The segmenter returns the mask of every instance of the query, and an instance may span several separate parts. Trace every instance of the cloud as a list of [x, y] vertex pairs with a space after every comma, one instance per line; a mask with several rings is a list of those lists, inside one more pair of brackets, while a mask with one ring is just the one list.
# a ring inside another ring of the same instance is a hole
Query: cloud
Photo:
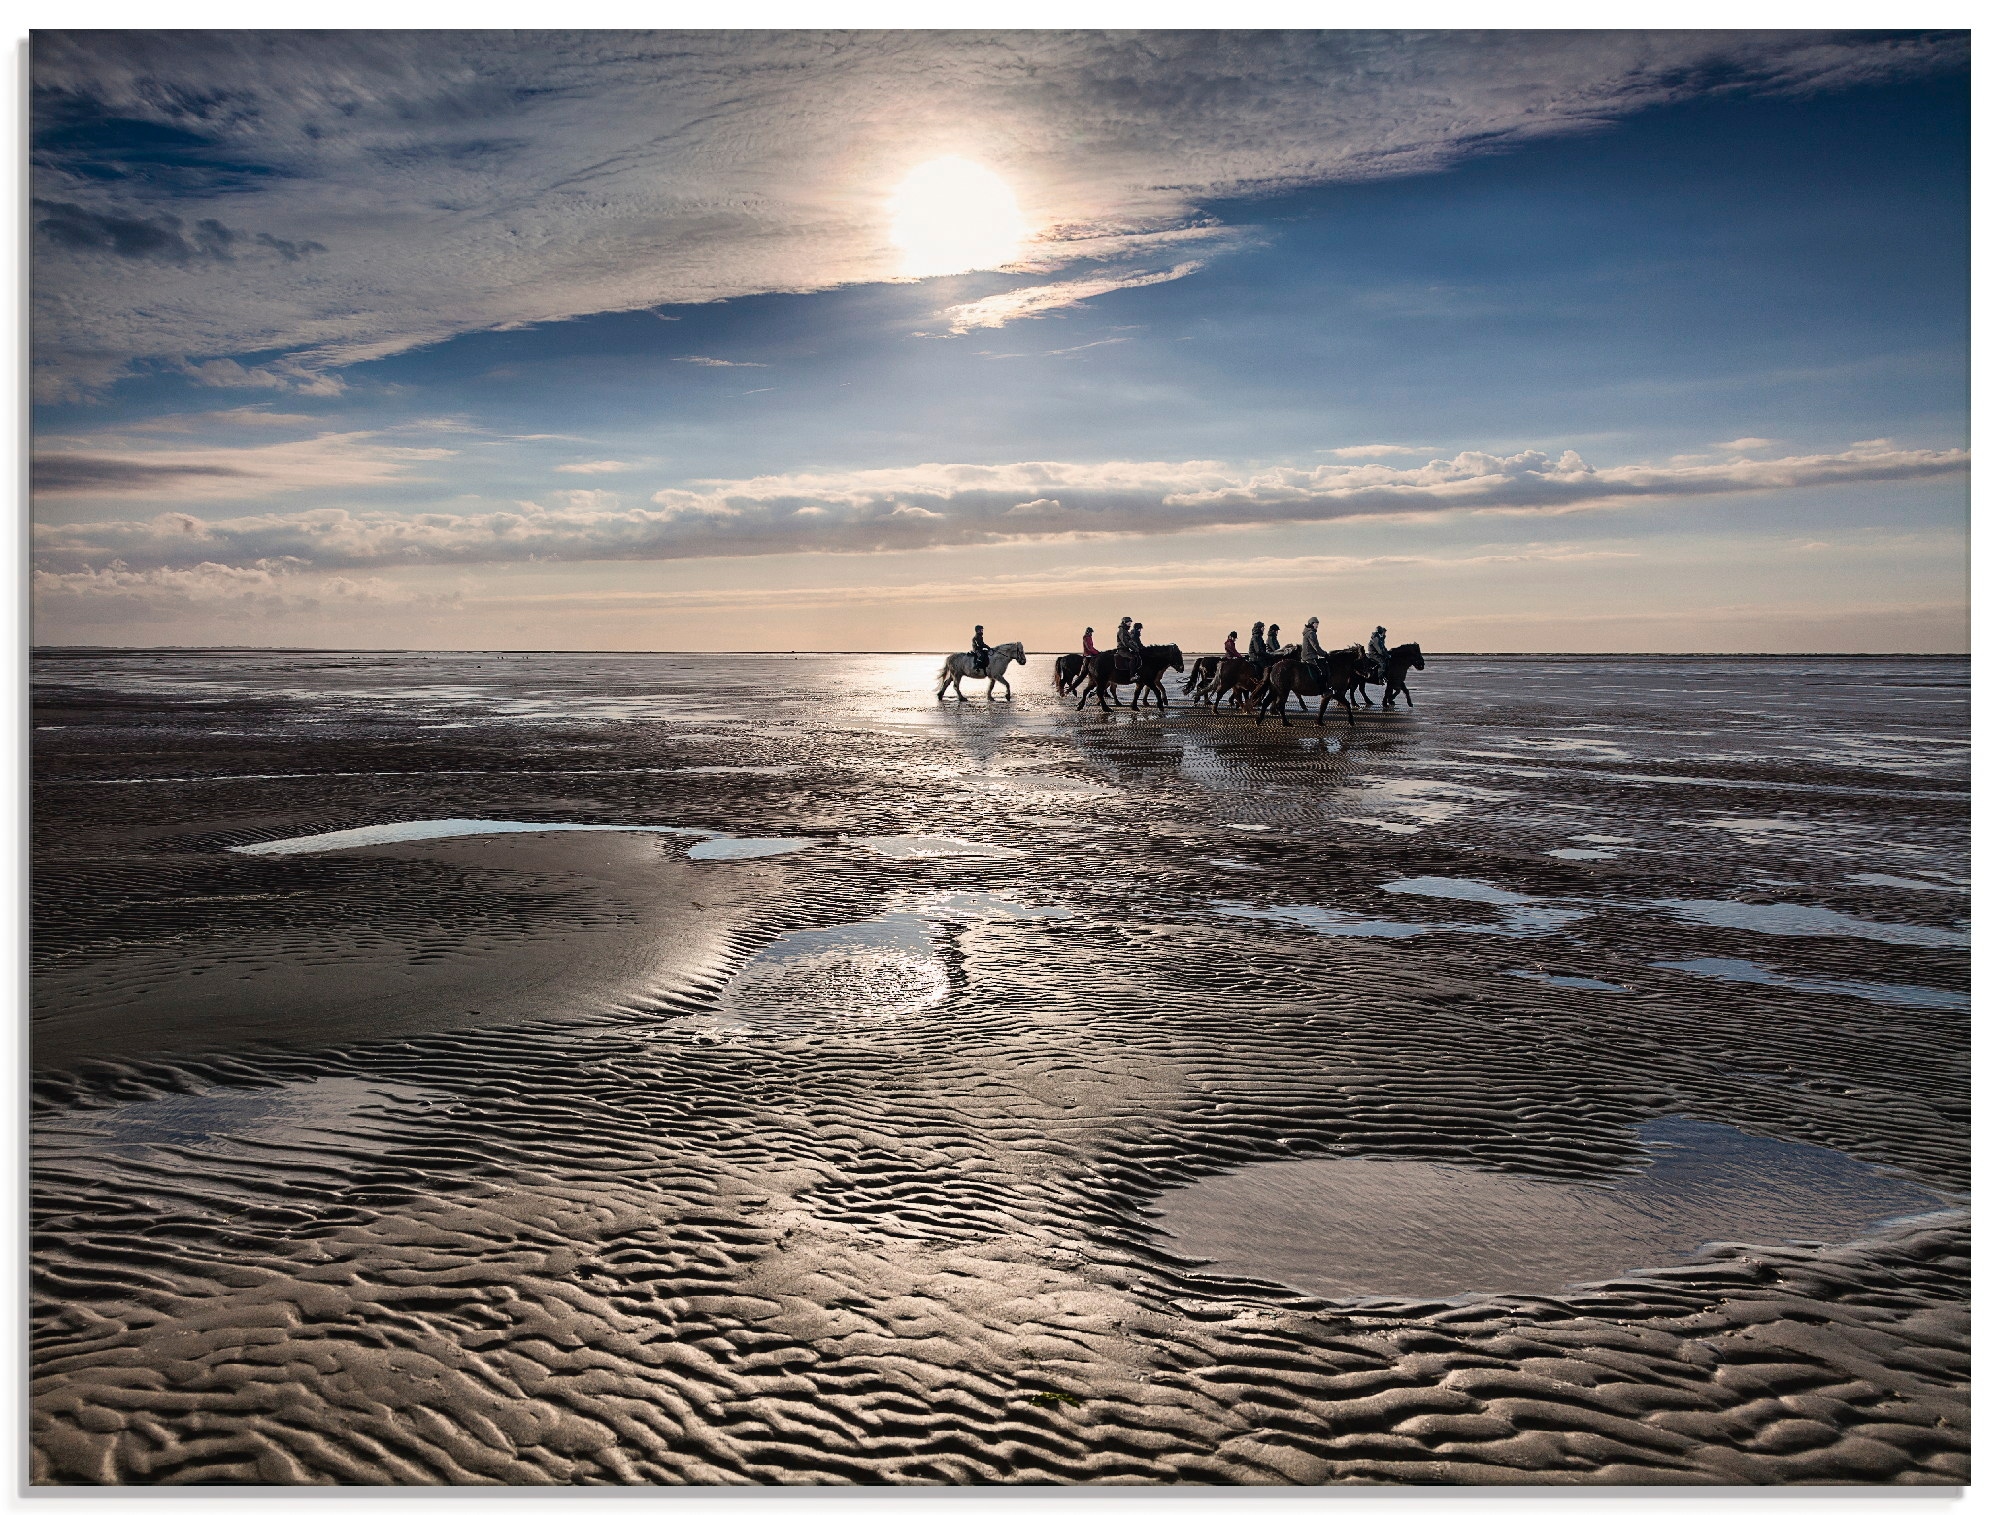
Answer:
[[[471, 596], [465, 602], [469, 608], [496, 605], [653, 615], [667, 610], [800, 608], [1061, 598], [1130, 591], [1133, 578], [1128, 570], [1092, 565], [1058, 567], [1030, 573], [987, 575], [944, 581], [930, 579], [898, 584], [834, 582], [814, 585], [600, 591], [584, 590]], [[1636, 552], [1528, 546], [1514, 551], [1451, 555], [1404, 554], [1367, 556], [1319, 555], [1217, 560], [1210, 558], [1149, 564], [1144, 578], [1151, 593], [1209, 590], [1324, 580], [1330, 576], [1419, 569], [1434, 573], [1520, 563], [1574, 563], [1636, 558]]]
[[673, 361], [719, 368], [763, 368], [769, 365], [753, 362], [728, 360], [705, 356], [684, 356], [673, 359]]
[[1710, 444], [1715, 450], [1732, 453], [1764, 450], [1781, 445], [1776, 440], [1753, 437], [1743, 437], [1729, 441]]
[[1242, 472], [1212, 461], [947, 465], [705, 481], [699, 487], [658, 491], [647, 509], [598, 489], [559, 492], [557, 509], [528, 506], [484, 513], [353, 512], [334, 508], [210, 520], [170, 511], [149, 519], [38, 525], [34, 548], [39, 565], [72, 571], [116, 560], [146, 568], [291, 558], [324, 569], [546, 560], [646, 560], [921, 549], [1075, 534], [1140, 535], [1469, 510], [1558, 511], [1647, 499], [1714, 497], [1747, 492], [1941, 477], [1965, 472], [1969, 454], [1955, 450], [1852, 450], [1843, 453], [1695, 465], [1632, 464], [1596, 470], [1576, 454], [1466, 452], [1407, 468], [1361, 463]]
[[976, 329], [1001, 327], [1011, 321], [1040, 316], [1079, 305], [1091, 298], [1116, 291], [1159, 284], [1188, 276], [1204, 266], [1201, 261], [1188, 261], [1169, 270], [1083, 277], [1054, 284], [1025, 287], [945, 309], [940, 315], [952, 335], [962, 335]]
[[640, 465], [616, 460], [600, 460], [596, 461], [557, 465], [554, 471], [577, 474], [604, 474], [631, 471]]
[[415, 466], [456, 456], [455, 449], [402, 446], [381, 442], [376, 432], [326, 433], [310, 438], [255, 447], [122, 450], [78, 439], [50, 438], [31, 460], [35, 495], [113, 495], [145, 491], [160, 499], [189, 501], [240, 498], [313, 488], [359, 488], [398, 482], [410, 477]]
[[127, 261], [153, 261], [184, 265], [202, 262], [234, 262], [239, 255], [267, 251], [291, 264], [328, 249], [317, 241], [294, 242], [263, 233], [235, 231], [214, 218], [204, 218], [188, 229], [179, 216], [163, 212], [154, 216], [126, 216], [89, 211], [78, 204], [37, 199], [33, 202], [35, 230], [50, 243], [73, 252], [102, 252]]
[[[1599, 31], [1381, 34], [1343, 31], [1046, 32], [129, 31], [40, 31], [30, 43], [35, 102], [34, 193], [42, 203], [34, 297], [41, 392], [76, 395], [142, 363], [283, 351], [318, 373], [477, 330], [897, 277], [898, 255], [886, 236], [884, 195], [919, 160], [955, 151], [978, 157], [1009, 181], [1040, 236], [1018, 266], [1056, 275], [1087, 261], [1161, 267], [1215, 233], [1216, 207], [1307, 185], [1419, 173], [1712, 91], [1797, 92], [1908, 78], [1963, 64], [1963, 33]], [[1019, 299], [986, 314], [1036, 313]]]
[[459, 590], [428, 585], [420, 591], [379, 580], [310, 573], [298, 561], [276, 560], [237, 566], [210, 562], [135, 570], [122, 563], [62, 572], [36, 570], [30, 578], [36, 616], [87, 624], [173, 622], [199, 610], [223, 611], [232, 616], [278, 617], [349, 610], [361, 607], [421, 604], [427, 608], [455, 607], [461, 596]]
[[1344, 458], [1375, 458], [1422, 453], [1425, 449], [1389, 444], [1367, 444], [1325, 450], [1329, 455]]
[[345, 381], [337, 375], [308, 369], [299, 363], [281, 360], [271, 364], [247, 366], [227, 357], [198, 362], [183, 360], [171, 366], [199, 386], [213, 388], [263, 388], [319, 397], [335, 396], [345, 392]]

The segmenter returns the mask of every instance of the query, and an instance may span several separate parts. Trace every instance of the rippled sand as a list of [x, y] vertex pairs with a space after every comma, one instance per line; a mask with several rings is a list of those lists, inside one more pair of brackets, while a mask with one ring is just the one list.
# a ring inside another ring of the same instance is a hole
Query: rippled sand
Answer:
[[[1957, 1483], [1966, 1477], [1967, 666], [1962, 660], [1433, 658], [1412, 711], [1321, 731], [1188, 713], [1073, 712], [1031, 662], [1012, 706], [932, 701], [933, 659], [54, 653], [36, 668], [34, 1476], [41, 1483]], [[1599, 1199], [1671, 1180], [1660, 1130], [1737, 1131], [1724, 1200], [1806, 1165], [1865, 1165], [1943, 1207], [1882, 1230], [1865, 1204], [1818, 1228], [1719, 1202], [1671, 1233], [1615, 1227], [1590, 1239], [1593, 1285], [1506, 1271], [1492, 1241], [1535, 1211], [1574, 1242]], [[1400, 1228], [1455, 1228], [1400, 1293], [1324, 1297]], [[1180, 1196], [1217, 1194], [1245, 1244], [1225, 1269], [1174, 1225]], [[1332, 1219], [1268, 1204], [1323, 1170], [1367, 1169]], [[238, 850], [372, 826], [398, 839], [334, 851]], [[467, 819], [566, 828], [439, 836]]]

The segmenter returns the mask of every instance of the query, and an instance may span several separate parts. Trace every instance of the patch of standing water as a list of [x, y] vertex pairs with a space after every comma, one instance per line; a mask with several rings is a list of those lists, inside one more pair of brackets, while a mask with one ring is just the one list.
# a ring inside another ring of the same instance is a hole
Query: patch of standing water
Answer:
[[1618, 853], [1611, 850], [1599, 848], [1560, 848], [1549, 850], [1546, 855], [1565, 860], [1605, 860], [1617, 857]]
[[1716, 900], [1663, 900], [1655, 902], [1677, 915], [1707, 925], [1771, 935], [1798, 937], [1853, 937], [1904, 945], [1935, 947], [1969, 947], [1970, 933], [1942, 928], [1873, 921], [1823, 907], [1780, 903], [1765, 905]]
[[384, 824], [237, 846], [227, 850], [246, 855], [298, 855], [401, 843], [471, 836], [550, 832], [631, 832], [704, 838], [687, 853], [692, 861], [735, 860], [783, 855], [813, 846], [811, 841], [795, 838], [738, 838], [707, 828], [631, 824], [541, 823], [468, 819], [444, 819]]
[[1478, 881], [1429, 876], [1393, 880], [1381, 886], [1384, 892], [1434, 898], [1451, 899], [1498, 905], [1516, 905], [1534, 903], [1534, 897], [1510, 892]]
[[790, 932], [761, 948], [729, 983], [714, 1014], [692, 1018], [697, 1039], [711, 1041], [868, 1028], [936, 1008], [947, 998], [952, 980], [942, 952], [949, 938], [984, 923], [1068, 918], [1072, 912], [1061, 906], [1034, 906], [995, 892], [966, 891], [899, 897], [888, 911], [870, 920]]
[[1208, 1178], [1159, 1196], [1155, 1212], [1177, 1251], [1205, 1261], [1199, 1272], [1267, 1279], [1325, 1299], [1443, 1299], [1478, 1293], [1561, 1293], [1642, 1269], [1693, 1264], [1708, 1245], [1838, 1244], [1858, 1238], [1882, 1223], [1947, 1211], [1953, 1199], [1827, 1148], [1755, 1135], [1727, 1125], [1677, 1116], [1648, 1121], [1636, 1128], [1653, 1161], [1609, 1186], [1538, 1179], [1437, 1162], [1331, 1158], [1264, 1163]]
[[479, 835], [559, 831], [621, 831], [714, 837], [721, 834], [707, 828], [577, 823], [540, 823], [471, 819], [440, 819], [382, 824], [237, 846], [227, 850], [246, 855], [295, 855], [406, 842]]
[[51, 1149], [132, 1155], [158, 1148], [204, 1147], [227, 1140], [268, 1145], [355, 1147], [381, 1144], [367, 1139], [366, 1117], [395, 1110], [415, 1111], [450, 1102], [426, 1089], [344, 1077], [324, 1077], [268, 1089], [217, 1088], [195, 1093], [173, 1094], [105, 1109], [61, 1112], [35, 1119], [33, 1141], [46, 1155]]
[[1559, 987], [1623, 994], [1629, 992], [1625, 987], [1590, 977], [1560, 975], [1528, 970], [1508, 970], [1509, 975], [1537, 981]]
[[813, 845], [809, 840], [794, 838], [756, 838], [712, 837], [697, 844], [688, 851], [688, 858], [696, 861], [755, 858], [782, 855], [805, 849]]
[[901, 860], [954, 856], [995, 857], [1019, 857], [1023, 855], [1018, 849], [962, 839], [946, 835], [897, 835], [878, 837], [842, 837], [844, 841], [854, 842], [881, 856]]
[[1785, 977], [1742, 959], [1704, 958], [1684, 961], [1658, 962], [1652, 966], [1721, 980], [1857, 998], [1878, 1003], [1917, 1008], [1969, 1010], [1971, 997], [1966, 992], [1913, 985], [1877, 984], [1858, 981], [1797, 979]]

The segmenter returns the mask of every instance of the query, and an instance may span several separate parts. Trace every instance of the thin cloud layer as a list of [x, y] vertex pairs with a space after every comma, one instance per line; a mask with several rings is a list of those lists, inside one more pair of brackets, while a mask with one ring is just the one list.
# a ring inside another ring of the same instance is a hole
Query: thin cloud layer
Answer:
[[1045, 276], [1095, 261], [1120, 280], [1173, 276], [1175, 236], [1214, 224], [1209, 206], [1307, 184], [1433, 171], [1471, 154], [1580, 129], [1715, 88], [1802, 91], [1913, 76], [1961, 61], [1963, 37], [1789, 32], [1362, 33], [590, 32], [233, 32], [38, 32], [34, 41], [38, 375], [43, 395], [77, 397], [139, 367], [192, 365], [207, 383], [310, 390], [344, 365], [475, 331], [581, 315], [894, 278], [884, 197], [915, 163], [957, 152], [1005, 176], [1041, 237], [1022, 261]]
[[145, 492], [156, 498], [188, 501], [236, 499], [314, 488], [364, 488], [401, 481], [419, 464], [444, 461], [456, 455], [455, 449], [405, 446], [379, 441], [380, 432], [326, 433], [310, 438], [255, 447], [132, 451], [57, 440], [32, 458], [32, 485], [35, 496], [109, 496]]
[[51, 571], [74, 573], [117, 564], [132, 570], [289, 561], [321, 569], [560, 560], [585, 561], [736, 557], [813, 551], [855, 553], [993, 543], [1079, 534], [1157, 535], [1198, 530], [1471, 510], [1561, 511], [1628, 501], [1933, 478], [1965, 471], [1969, 455], [1961, 450], [1898, 450], [1866, 444], [1840, 453], [1708, 464], [1630, 465], [1595, 470], [1575, 452], [1466, 453], [1403, 470], [1376, 463], [1279, 469], [1241, 476], [1213, 462], [1076, 464], [934, 465], [830, 475], [773, 476], [659, 491], [648, 508], [627, 506], [603, 491], [565, 491], [560, 505], [468, 514], [360, 512], [332, 509], [209, 520], [171, 511], [149, 519], [41, 525], [34, 536], [37, 564]]

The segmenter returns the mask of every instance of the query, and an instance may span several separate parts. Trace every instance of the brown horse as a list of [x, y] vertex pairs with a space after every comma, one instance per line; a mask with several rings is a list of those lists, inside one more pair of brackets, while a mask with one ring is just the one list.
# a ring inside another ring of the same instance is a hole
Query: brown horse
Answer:
[[1195, 696], [1197, 703], [1206, 692], [1207, 686], [1216, 676], [1218, 668], [1222, 660], [1220, 655], [1204, 655], [1196, 659], [1189, 675], [1183, 685], [1183, 694]]
[[1180, 650], [1176, 643], [1144, 646], [1137, 666], [1133, 666], [1118, 652], [1103, 652], [1091, 661], [1085, 676], [1087, 681], [1077, 707], [1080, 711], [1094, 693], [1102, 709], [1108, 710], [1104, 695], [1110, 690], [1115, 701], [1117, 686], [1129, 683], [1135, 685], [1134, 704], [1135, 709], [1147, 691], [1154, 693], [1163, 707], [1169, 703], [1160, 679], [1166, 670], [1185, 671]]
[[1383, 678], [1384, 692], [1382, 708], [1388, 710], [1395, 695], [1401, 692], [1407, 705], [1413, 708], [1413, 701], [1405, 681], [1407, 671], [1413, 668], [1420, 671], [1426, 667], [1420, 644], [1413, 642], [1390, 649]]
[[1081, 653], [1068, 653], [1060, 656], [1054, 660], [1054, 683], [1059, 693], [1065, 695], [1073, 691], [1085, 676], [1087, 658]]
[[1263, 670], [1249, 658], [1240, 658], [1221, 664], [1213, 681], [1202, 693], [1210, 707], [1219, 713], [1225, 696], [1238, 708], [1247, 710], [1246, 699], [1260, 685]]
[[1354, 724], [1354, 711], [1347, 694], [1354, 686], [1362, 655], [1351, 648], [1327, 653], [1319, 671], [1309, 668], [1299, 656], [1289, 656], [1270, 666], [1254, 694], [1257, 724], [1261, 722], [1274, 702], [1282, 723], [1289, 726], [1287, 707], [1292, 696], [1316, 696], [1320, 699], [1315, 723], [1322, 725], [1328, 705], [1336, 701], [1345, 709], [1350, 726]]

